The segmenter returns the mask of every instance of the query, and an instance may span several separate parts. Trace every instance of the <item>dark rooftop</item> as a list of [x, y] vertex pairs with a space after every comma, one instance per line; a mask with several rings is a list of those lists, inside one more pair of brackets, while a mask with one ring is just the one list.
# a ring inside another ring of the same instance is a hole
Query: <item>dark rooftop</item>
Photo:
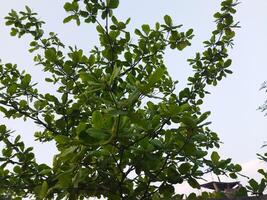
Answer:
[[211, 200], [267, 200], [267, 195], [262, 195], [264, 196], [260, 196], [248, 197], [241, 197], [229, 199], [228, 198], [218, 199], [208, 199]]
[[201, 187], [209, 189], [216, 190], [217, 188], [222, 191], [226, 189], [231, 189], [238, 185], [239, 185], [240, 182], [218, 182], [212, 181], [214, 182], [205, 183], [207, 184], [202, 184]]

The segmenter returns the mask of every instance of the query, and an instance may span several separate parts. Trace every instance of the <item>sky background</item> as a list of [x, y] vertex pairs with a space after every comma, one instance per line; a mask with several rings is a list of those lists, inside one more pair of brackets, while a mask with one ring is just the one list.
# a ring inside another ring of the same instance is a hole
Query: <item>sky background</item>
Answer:
[[[267, 97], [264, 91], [259, 91], [261, 85], [267, 78], [267, 70], [266, 63], [267, 53], [266, 49], [267, 41], [267, 28], [266, 24], [267, 14], [266, 10], [267, 6], [267, 0], [243, 0], [237, 9], [236, 19], [243, 28], [236, 30], [235, 46], [230, 52], [230, 56], [233, 60], [232, 69], [234, 73], [221, 81], [216, 87], [210, 88], [211, 94], [204, 99], [203, 111], [211, 110], [212, 114], [209, 119], [212, 123], [210, 127], [213, 131], [217, 132], [223, 143], [219, 151], [222, 157], [231, 157], [233, 161], [242, 164], [245, 173], [250, 176], [257, 177], [256, 169], [265, 165], [257, 160], [256, 153], [266, 151], [260, 147], [267, 138], [267, 117], [257, 109]], [[157, 21], [162, 21], [163, 16], [168, 13], [176, 24], [184, 24], [184, 29], [193, 28], [195, 36], [192, 42], [192, 46], [182, 52], [168, 51], [165, 57], [169, 71], [173, 78], [180, 81], [179, 87], [183, 88], [186, 83], [186, 79], [192, 72], [186, 60], [193, 57], [195, 52], [203, 50], [202, 41], [209, 39], [211, 32], [215, 26], [212, 16], [220, 7], [220, 1], [207, 0], [121, 0], [120, 8], [115, 12], [119, 19], [126, 19], [131, 16], [130, 30], [140, 26], [145, 23], [152, 25]], [[79, 28], [73, 23], [63, 25], [62, 20], [67, 16], [62, 8], [64, 4], [63, 0], [52, 1], [38, 0], [9, 0], [2, 2], [0, 9], [0, 57], [4, 63], [10, 62], [17, 63], [19, 67], [32, 74], [33, 80], [39, 82], [43, 76], [41, 70], [32, 63], [33, 54], [27, 53], [29, 37], [18, 39], [9, 35], [9, 28], [4, 26], [4, 18], [10, 9], [21, 10], [28, 4], [34, 11], [38, 12], [41, 19], [47, 21], [44, 30], [56, 32], [66, 45], [74, 45], [87, 51], [96, 44], [97, 39], [94, 27], [90, 25], [83, 25]], [[15, 130], [22, 135], [27, 145], [34, 146], [38, 162], [52, 163], [51, 156], [56, 150], [53, 144], [42, 144], [34, 141], [33, 134], [38, 128], [31, 122], [25, 123], [19, 120], [11, 121], [4, 119], [0, 116], [1, 123], [7, 123], [10, 129]], [[51, 85], [40, 82], [39, 87], [42, 92], [51, 92]], [[206, 178], [211, 180], [215, 178], [210, 175]], [[186, 191], [186, 187], [181, 189]]]

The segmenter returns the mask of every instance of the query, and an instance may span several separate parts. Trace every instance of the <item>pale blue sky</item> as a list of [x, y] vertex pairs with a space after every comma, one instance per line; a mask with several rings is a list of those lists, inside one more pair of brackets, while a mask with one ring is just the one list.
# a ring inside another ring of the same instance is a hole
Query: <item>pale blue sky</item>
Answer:
[[[266, 63], [267, 53], [266, 49], [267, 41], [267, 26], [266, 24], [267, 14], [266, 10], [267, 6], [267, 0], [244, 0], [238, 7], [238, 12], [236, 18], [241, 24], [242, 28], [237, 31], [234, 48], [231, 52], [231, 57], [233, 60], [233, 64], [232, 68], [234, 73], [219, 83], [218, 86], [210, 89], [211, 93], [204, 101], [203, 110], [209, 110], [213, 112], [209, 119], [212, 123], [211, 127], [219, 136], [224, 144], [222, 144], [220, 151], [223, 156], [228, 157], [232, 157], [234, 161], [241, 163], [251, 162], [256, 159], [256, 153], [262, 151], [260, 147], [267, 138], [267, 118], [259, 111], [257, 111], [257, 107], [261, 105], [267, 96], [263, 91], [259, 91], [262, 82], [267, 79], [267, 70]], [[166, 56], [166, 63], [172, 76], [176, 79], [180, 80], [180, 87], [183, 87], [187, 76], [192, 73], [186, 61], [186, 59], [194, 56], [195, 52], [202, 49], [202, 42], [210, 37], [210, 33], [213, 29], [214, 25], [212, 16], [214, 12], [218, 10], [220, 1], [208, 0], [121, 0], [121, 6], [116, 12], [121, 19], [132, 18], [130, 26], [131, 30], [144, 23], [153, 24], [157, 21], [162, 21], [162, 17], [166, 14], [169, 14], [177, 24], [184, 24], [185, 29], [190, 28], [194, 28], [195, 37], [193, 40], [193, 45], [182, 52], [168, 52]], [[34, 74], [33, 79], [38, 82], [42, 74], [38, 68], [33, 66], [32, 55], [27, 52], [29, 38], [25, 38], [20, 40], [9, 36], [9, 29], [4, 26], [3, 18], [11, 8], [18, 10], [23, 9], [24, 5], [29, 5], [34, 11], [38, 12], [42, 20], [47, 22], [45, 29], [59, 33], [59, 37], [69, 45], [75, 45], [88, 51], [96, 42], [96, 34], [93, 26], [84, 25], [78, 28], [73, 24], [62, 25], [62, 20], [66, 15], [62, 8], [64, 0], [56, 1], [35, 0], [10, 0], [2, 2], [0, 9], [0, 58], [5, 62], [11, 62], [16, 63], [22, 68]], [[9, 123], [9, 128], [19, 131], [22, 135], [28, 145], [34, 145], [38, 161], [51, 162], [51, 154], [55, 150], [53, 145], [41, 145], [33, 141], [32, 135], [36, 128], [32, 123], [12, 122], [0, 118], [1, 121]], [[41, 90], [49, 92], [51, 86], [40, 84]]]

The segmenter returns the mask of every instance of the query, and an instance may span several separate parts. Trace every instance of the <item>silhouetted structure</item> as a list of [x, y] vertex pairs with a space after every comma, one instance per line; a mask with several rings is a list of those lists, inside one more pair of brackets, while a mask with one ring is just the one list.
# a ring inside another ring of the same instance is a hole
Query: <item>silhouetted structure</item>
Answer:
[[200, 186], [208, 189], [211, 189], [217, 192], [222, 192], [226, 190], [238, 188], [241, 186], [240, 182], [236, 181], [237, 182], [217, 182], [213, 181], [205, 184], [203, 184]]
[[260, 196], [244, 197], [235, 197], [235, 194], [242, 185], [238, 181], [234, 182], [217, 182], [213, 181], [205, 184], [202, 184], [201, 187], [213, 190], [216, 192], [222, 192], [225, 194], [226, 198], [216, 199], [208, 199], [211, 200], [267, 200], [267, 195]]

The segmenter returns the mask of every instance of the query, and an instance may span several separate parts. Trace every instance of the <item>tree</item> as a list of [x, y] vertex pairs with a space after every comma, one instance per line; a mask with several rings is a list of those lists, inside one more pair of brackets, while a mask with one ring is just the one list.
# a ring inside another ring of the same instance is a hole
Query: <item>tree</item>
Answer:
[[[219, 146], [219, 137], [209, 129], [207, 119], [211, 112], [202, 112], [200, 107], [206, 94], [208, 85], [214, 85], [228, 74], [233, 73], [228, 69], [231, 63], [226, 50], [233, 45], [234, 29], [239, 25], [232, 20], [237, 3], [232, 0], [222, 0], [220, 12], [214, 14], [216, 26], [210, 39], [204, 42], [205, 50], [188, 61], [195, 73], [188, 78], [188, 86], [176, 94], [175, 87], [177, 83], [169, 75], [163, 59], [164, 51], [169, 48], [180, 52], [189, 45], [193, 35], [193, 30], [181, 31], [181, 25], [176, 25], [168, 15], [164, 15], [164, 23], [157, 22], [153, 28], [146, 24], [132, 33], [126, 31], [131, 19], [122, 22], [113, 15], [113, 10], [119, 6], [119, 0], [83, 0], [85, 1], [74, 0], [65, 4], [64, 8], [70, 15], [64, 19], [64, 23], [74, 20], [77, 24], [84, 23], [95, 24], [99, 38], [99, 46], [93, 47], [90, 53], [86, 53], [76, 47], [66, 48], [55, 33], [46, 34], [42, 27], [43, 23], [28, 6], [24, 12], [11, 11], [6, 18], [6, 25], [11, 26], [11, 35], [21, 37], [27, 34], [34, 38], [30, 43], [30, 52], [35, 53], [34, 62], [50, 75], [44, 80], [56, 88], [57, 95], [39, 93], [36, 83], [31, 82], [31, 75], [19, 70], [15, 64], [8, 63], [0, 65], [0, 110], [6, 118], [21, 118], [33, 121], [44, 129], [40, 132], [36, 132], [33, 137], [42, 142], [55, 141], [59, 152], [53, 159], [53, 166], [36, 163], [31, 147], [27, 148], [19, 136], [12, 138], [13, 132], [7, 129], [5, 125], [0, 126], [0, 140], [3, 144], [0, 172], [0, 193], [4, 198], [19, 199], [26, 196], [38, 199], [82, 199], [90, 197], [106, 197], [110, 199], [181, 199], [183, 195], [175, 194], [174, 185], [187, 182], [194, 188], [199, 188], [198, 180], [206, 173], [212, 172], [218, 175], [229, 173], [234, 179], [242, 167], [231, 163], [231, 159], [221, 159], [215, 150], [209, 158], [207, 151]], [[194, 198], [193, 193], [190, 198]]]

